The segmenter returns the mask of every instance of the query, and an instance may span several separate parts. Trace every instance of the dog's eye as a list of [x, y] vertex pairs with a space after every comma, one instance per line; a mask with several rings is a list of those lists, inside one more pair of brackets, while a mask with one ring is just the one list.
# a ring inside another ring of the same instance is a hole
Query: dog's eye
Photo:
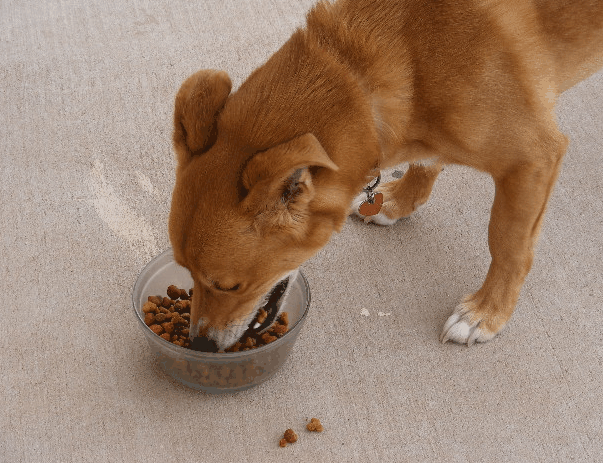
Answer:
[[235, 286], [228, 288], [221, 287], [218, 282], [214, 282], [214, 287], [220, 291], [226, 292], [230, 292], [238, 290], [240, 286], [240, 284], [236, 284]]

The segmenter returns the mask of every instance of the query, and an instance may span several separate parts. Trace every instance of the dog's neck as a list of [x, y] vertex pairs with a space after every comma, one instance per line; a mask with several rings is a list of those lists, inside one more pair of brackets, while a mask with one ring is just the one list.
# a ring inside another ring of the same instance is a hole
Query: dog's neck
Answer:
[[383, 164], [382, 159], [393, 159], [392, 152], [401, 150], [405, 145], [404, 135], [412, 113], [412, 66], [396, 66], [408, 70], [408, 75], [393, 74], [382, 71], [388, 67], [387, 60], [408, 61], [408, 54], [401, 48], [385, 53], [381, 62], [363, 54], [360, 45], [372, 39], [355, 35], [343, 35], [329, 28], [333, 26], [326, 16], [338, 13], [323, 5], [309, 14], [307, 28], [298, 30], [270, 60], [254, 72], [229, 99], [221, 115], [219, 124], [233, 144], [249, 156], [307, 133], [312, 133], [319, 141], [331, 159], [340, 168], [337, 172], [323, 168], [314, 179], [318, 200], [336, 203], [343, 223], [352, 200], [381, 168], [390, 167]]
[[263, 66], [256, 70], [227, 103], [220, 117], [222, 127], [229, 131], [228, 136], [235, 144], [242, 146], [251, 153], [272, 147], [306, 133], [314, 134], [330, 157], [339, 167], [339, 172], [325, 172], [324, 182], [333, 185], [338, 183], [338, 178], [344, 178], [350, 199], [360, 190], [379, 168], [381, 150], [370, 95], [363, 89], [358, 76], [336, 58], [333, 53], [321, 47], [310, 33], [302, 30], [295, 33], [287, 43]]

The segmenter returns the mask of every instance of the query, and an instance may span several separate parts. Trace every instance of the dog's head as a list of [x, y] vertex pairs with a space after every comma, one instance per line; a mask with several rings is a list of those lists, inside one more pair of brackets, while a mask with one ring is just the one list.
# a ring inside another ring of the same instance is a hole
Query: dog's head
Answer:
[[221, 120], [221, 114], [230, 97], [231, 83], [225, 72], [200, 71], [185, 81], [176, 97], [173, 140], [178, 162], [169, 223], [169, 233], [176, 261], [190, 271], [194, 281], [191, 315], [191, 333], [216, 339], [221, 350], [233, 344], [242, 333], [267, 294], [282, 280], [288, 276], [326, 244], [341, 220], [340, 214], [332, 218], [331, 206], [319, 194], [321, 172], [338, 170], [313, 134], [307, 133], [259, 151], [240, 141], [240, 131]]

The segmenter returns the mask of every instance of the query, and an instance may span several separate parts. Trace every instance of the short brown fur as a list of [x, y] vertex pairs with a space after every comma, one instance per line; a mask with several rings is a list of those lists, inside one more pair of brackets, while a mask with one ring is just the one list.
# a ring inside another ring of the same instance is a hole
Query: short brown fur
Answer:
[[554, 105], [559, 94], [603, 66], [603, 2], [596, 0], [454, 0], [431, 2], [420, 0], [340, 0], [334, 3], [320, 2], [308, 15], [306, 27], [295, 32], [286, 44], [250, 76], [233, 95], [226, 73], [203, 70], [188, 78], [176, 97], [174, 142], [178, 164], [169, 228], [176, 260], [191, 270], [195, 283], [191, 321], [222, 328], [248, 314], [278, 280], [312, 256], [343, 226], [354, 198], [378, 170], [406, 162], [436, 158], [435, 167], [412, 165], [404, 178], [383, 186], [385, 201], [383, 213], [391, 221], [411, 213], [427, 199], [442, 164], [462, 164], [491, 174], [497, 187], [488, 234], [492, 263], [482, 287], [459, 305], [444, 329], [442, 339], [460, 342], [486, 341], [498, 333], [510, 318], [531, 263], [546, 204], [555, 183], [567, 145], [555, 122]]

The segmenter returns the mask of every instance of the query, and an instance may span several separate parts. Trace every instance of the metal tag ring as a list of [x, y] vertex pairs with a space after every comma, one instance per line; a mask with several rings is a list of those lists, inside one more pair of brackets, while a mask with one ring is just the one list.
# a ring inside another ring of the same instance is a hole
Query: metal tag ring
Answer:
[[380, 183], [381, 179], [381, 174], [379, 174], [372, 185], [370, 184], [362, 190], [365, 192], [369, 194], [371, 194], [377, 187]]

